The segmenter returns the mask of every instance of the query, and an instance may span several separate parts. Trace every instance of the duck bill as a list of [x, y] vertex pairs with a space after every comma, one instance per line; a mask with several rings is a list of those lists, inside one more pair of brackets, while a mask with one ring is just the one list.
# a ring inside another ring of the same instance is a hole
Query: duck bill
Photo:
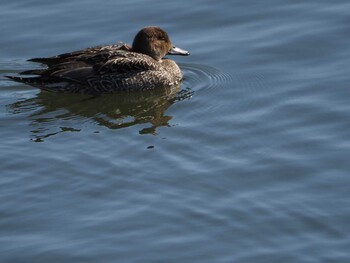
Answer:
[[171, 55], [177, 55], [188, 56], [190, 53], [187, 51], [174, 46], [173, 48], [169, 50], [168, 54]]

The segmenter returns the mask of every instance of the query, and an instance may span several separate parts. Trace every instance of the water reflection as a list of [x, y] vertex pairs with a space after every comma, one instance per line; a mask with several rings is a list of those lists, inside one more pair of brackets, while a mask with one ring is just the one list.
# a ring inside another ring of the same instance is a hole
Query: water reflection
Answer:
[[70, 94], [70, 95], [50, 93], [44, 91], [37, 94], [36, 97], [14, 103], [7, 106], [9, 111], [14, 114], [29, 114], [31, 130], [31, 136], [33, 141], [40, 142], [51, 136], [66, 132], [79, 132], [86, 126], [86, 122], [91, 122], [112, 129], [119, 129], [141, 124], [150, 124], [150, 126], [139, 130], [139, 134], [156, 134], [158, 127], [165, 126], [170, 126], [169, 122], [173, 117], [166, 114], [166, 110], [174, 103], [182, 100], [191, 98], [193, 92], [189, 89], [180, 89], [180, 86], [175, 88], [163, 88], [155, 90], [143, 92], [108, 94], [96, 96]]

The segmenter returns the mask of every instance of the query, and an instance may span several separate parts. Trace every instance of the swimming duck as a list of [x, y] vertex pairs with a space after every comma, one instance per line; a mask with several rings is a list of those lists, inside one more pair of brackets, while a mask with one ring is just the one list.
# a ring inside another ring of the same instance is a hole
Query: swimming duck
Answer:
[[173, 86], [178, 85], [182, 79], [182, 74], [177, 64], [173, 61], [163, 57], [168, 55], [181, 55], [188, 56], [189, 52], [173, 46], [167, 33], [159, 27], [145, 27], [137, 33], [131, 46], [123, 43], [112, 45], [92, 47], [77, 51], [46, 58], [37, 58], [29, 59], [29, 61], [42, 63], [46, 65], [47, 69], [29, 70], [19, 73], [22, 75], [39, 75], [35, 77], [26, 77], [6, 76], [15, 81], [25, 83], [43, 90], [65, 93], [108, 93], [122, 91], [133, 91], [153, 89], [158, 87]]

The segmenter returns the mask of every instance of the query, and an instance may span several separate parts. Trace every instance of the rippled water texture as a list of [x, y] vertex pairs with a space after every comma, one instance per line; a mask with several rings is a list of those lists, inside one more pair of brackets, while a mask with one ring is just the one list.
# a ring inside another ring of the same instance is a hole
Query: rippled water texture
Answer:
[[[176, 1], [170, 2], [148, 1], [70, 1], [16, 0], [2, 3], [0, 11], [0, 153], [0, 262], [217, 262], [350, 262], [350, 201], [349, 186], [350, 126], [349, 85], [350, 3], [346, 1], [288, 1]], [[92, 96], [53, 94], [7, 80], [4, 76], [42, 66], [25, 60], [34, 57], [49, 56], [91, 46], [122, 41], [130, 43], [135, 33], [145, 25], [158, 25], [167, 30], [174, 44], [191, 52], [190, 57], [172, 57], [180, 65], [185, 77], [180, 87], [139, 93]]]

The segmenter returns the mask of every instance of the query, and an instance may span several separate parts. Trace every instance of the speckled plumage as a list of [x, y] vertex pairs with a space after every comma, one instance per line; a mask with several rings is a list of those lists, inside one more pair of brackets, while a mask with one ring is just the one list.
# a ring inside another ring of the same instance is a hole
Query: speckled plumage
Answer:
[[46, 65], [47, 69], [29, 70], [19, 73], [23, 75], [39, 75], [35, 77], [21, 77], [7, 76], [11, 79], [28, 84], [41, 89], [49, 91], [67, 93], [107, 93], [121, 91], [132, 91], [153, 89], [159, 87], [178, 85], [182, 78], [182, 74], [177, 64], [173, 61], [169, 59], [163, 58], [166, 54], [185, 55], [189, 55], [188, 52], [174, 47], [165, 31], [157, 27], [145, 27], [136, 35], [132, 46], [124, 44], [102, 46], [94, 47], [46, 58], [37, 58], [31, 59], [28, 61], [38, 62]]

